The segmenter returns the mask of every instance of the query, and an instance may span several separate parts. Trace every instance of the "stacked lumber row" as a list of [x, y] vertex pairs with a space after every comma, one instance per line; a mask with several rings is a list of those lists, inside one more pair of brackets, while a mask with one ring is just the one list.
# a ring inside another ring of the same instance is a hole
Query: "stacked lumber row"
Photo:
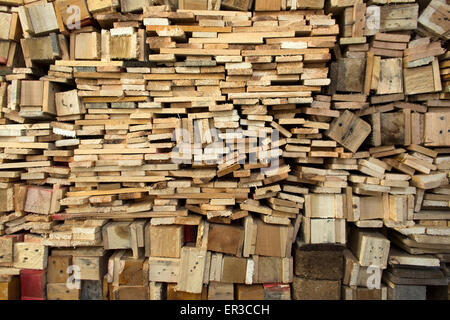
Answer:
[[[36, 108], [44, 108], [43, 104], [47, 104], [48, 98], [52, 99], [48, 82], [42, 82], [38, 80], [11, 80], [12, 83], [8, 84], [9, 93], [18, 87], [21, 88], [16, 106], [11, 102], [10, 108], [4, 108], [6, 119], [10, 120], [10, 123], [1, 125], [0, 133], [2, 150], [0, 168], [2, 201], [1, 214], [2, 233], [11, 234], [23, 230], [29, 230], [34, 233], [49, 233], [52, 225], [49, 215], [59, 211], [60, 207], [59, 201], [62, 197], [68, 184], [69, 169], [57, 162], [69, 162], [69, 157], [63, 151], [55, 150], [57, 142], [61, 137], [53, 132], [53, 126], [50, 121], [29, 123], [25, 117], [33, 117], [37, 114], [29, 109]], [[13, 78], [27, 74], [18, 73], [5, 76]]]
[[23, 6], [23, 1], [5, 1], [0, 9], [2, 18], [1, 55], [1, 127], [0, 131], [1, 155], [0, 166], [1, 186], [0, 233], [5, 235], [0, 240], [0, 261], [2, 294], [0, 299], [43, 299], [45, 296], [48, 247], [42, 244], [43, 240], [52, 230], [54, 224], [50, 215], [60, 211], [60, 201], [69, 184], [68, 180], [70, 171], [67, 165], [73, 155], [70, 144], [58, 130], [65, 129], [55, 118], [59, 107], [55, 103], [55, 93], [70, 89], [72, 70], [53, 66], [48, 70], [48, 65], [56, 58], [70, 58], [64, 54], [69, 51], [64, 36], [60, 34], [55, 15], [54, 3], [39, 2]]
[[[234, 284], [243, 284], [236, 288], [236, 296], [251, 297], [254, 290], [258, 297], [270, 296], [270, 292], [284, 292], [282, 298], [290, 298], [290, 288], [285, 285], [248, 287], [243, 285], [255, 283], [289, 283], [292, 263], [290, 248], [294, 236], [290, 218], [296, 218], [303, 201], [295, 187], [288, 193], [281, 193], [280, 181], [287, 178], [290, 166], [286, 165], [271, 169], [267, 159], [281, 156], [278, 152], [268, 158], [264, 151], [275, 148], [266, 142], [267, 149], [257, 146], [257, 138], [264, 139], [273, 129], [282, 126], [267, 113], [284, 105], [310, 102], [311, 90], [319, 90], [318, 86], [327, 84], [326, 72], [320, 72], [322, 83], [299, 82], [303, 69], [316, 60], [325, 61], [329, 59], [329, 49], [309, 49], [307, 43], [290, 43], [291, 47], [283, 48], [282, 43], [266, 44], [269, 39], [286, 38], [285, 42], [296, 40], [295, 31], [286, 31], [295, 27], [306, 34], [320, 28], [320, 24], [309, 26], [301, 13], [292, 14], [278, 21], [278, 16], [252, 19], [249, 13], [204, 12], [190, 17], [182, 12], [149, 14], [144, 19], [151, 53], [148, 59], [156, 65], [150, 69], [126, 67], [128, 72], [143, 73], [149, 94], [153, 101], [139, 103], [124, 115], [130, 118], [151, 119], [148, 135], [149, 146], [159, 150], [149, 151], [144, 158], [149, 169], [143, 178], [147, 182], [159, 182], [147, 192], [156, 198], [150, 202], [138, 202], [133, 205], [141, 214], [134, 217], [152, 217], [150, 222], [112, 222], [103, 227], [104, 247], [110, 249], [131, 249], [136, 259], [143, 247], [148, 257], [149, 283], [121, 282], [117, 262], [124, 259], [124, 251], [119, 251], [110, 258], [112, 273], [108, 278], [110, 298], [124, 299], [133, 292], [137, 296], [161, 297], [161, 289], [170, 298], [205, 297], [203, 282], [208, 284], [208, 298], [234, 298]], [[185, 237], [183, 225], [197, 224], [197, 240]], [[180, 17], [198, 22], [198, 26], [173, 26]], [[171, 142], [172, 131], [177, 128], [186, 129], [175, 137], [177, 150]], [[270, 86], [274, 81], [287, 81], [301, 85]], [[258, 187], [253, 200], [249, 199], [250, 187]], [[129, 237], [117, 237], [118, 230], [127, 230]], [[205, 216], [209, 223], [200, 222], [199, 217], [186, 211]], [[176, 113], [187, 113], [187, 119], [172, 117]], [[134, 182], [131, 174], [122, 175], [124, 181]], [[280, 238], [280, 246], [270, 244], [270, 239]], [[82, 187], [86, 180], [85, 175], [74, 185]], [[195, 274], [188, 274], [191, 264], [198, 267]], [[145, 260], [139, 260], [136, 264], [146, 271]], [[247, 153], [256, 155], [256, 163], [251, 163]], [[182, 42], [187, 33], [193, 33], [187, 44]], [[163, 46], [154, 40], [169, 38]], [[138, 243], [141, 238], [149, 239], [150, 244]], [[61, 217], [67, 218], [71, 212], [69, 207]], [[241, 133], [226, 130], [242, 127]], [[331, 37], [326, 45], [331, 47], [335, 39]], [[269, 207], [259, 205], [268, 198]], [[246, 217], [245, 228], [238, 220]], [[337, 33], [325, 27], [322, 32]], [[217, 157], [223, 158], [216, 168]], [[289, 56], [277, 60], [283, 53]], [[255, 212], [255, 220], [248, 212]], [[159, 175], [151, 170], [162, 170]], [[188, 168], [193, 162], [195, 170]], [[324, 15], [323, 20], [333, 21]], [[70, 194], [64, 201], [71, 201]], [[187, 242], [197, 246], [183, 245]], [[79, 124], [90, 124], [85, 120]], [[238, 149], [238, 143], [245, 147]]]
[[[446, 123], [449, 103], [446, 85], [446, 61], [448, 56], [443, 41], [447, 40], [448, 27], [429, 22], [449, 14], [444, 2], [432, 1], [427, 7], [414, 3], [391, 6], [376, 2], [358, 3], [330, 2], [329, 11], [335, 13], [341, 27], [340, 50], [330, 69], [332, 81], [329, 92], [335, 109], [347, 109], [371, 125], [371, 131], [365, 143], [368, 159], [358, 160], [358, 167], [353, 168], [363, 172], [365, 177], [350, 175], [354, 193], [346, 200], [355, 207], [347, 220], [355, 222], [358, 227], [377, 227], [377, 222], [369, 219], [383, 219], [378, 225], [388, 227], [387, 236], [391, 243], [388, 265], [384, 265], [383, 282], [388, 286], [388, 299], [425, 299], [446, 285], [447, 277], [439, 267], [439, 258], [445, 266], [448, 249], [448, 149], [443, 147], [448, 146]], [[362, 285], [355, 275], [353, 284], [359, 290]], [[346, 261], [355, 261], [354, 257], [347, 254]], [[365, 183], [364, 189], [354, 188]], [[429, 254], [440, 254], [438, 259]], [[357, 270], [356, 266], [348, 269]]]
[[[333, 20], [319, 12], [306, 11], [287, 15], [254, 18], [248, 13], [211, 13], [160, 12], [151, 14], [126, 16], [120, 13], [97, 15], [100, 23], [113, 22], [114, 28], [100, 31], [89, 26], [72, 32], [68, 40], [52, 33], [55, 29], [49, 22], [41, 33], [31, 28], [21, 43], [29, 73], [33, 73], [41, 64], [56, 61], [42, 79], [16, 84], [16, 94], [28, 95], [39, 102], [32, 104], [17, 104], [14, 122], [43, 120], [56, 115], [56, 120], [45, 128], [52, 131], [56, 150], [46, 150], [55, 162], [69, 162], [70, 178], [58, 176], [60, 185], [74, 184], [60, 204], [67, 207], [63, 215], [53, 215], [53, 219], [73, 219], [54, 227], [44, 244], [59, 247], [99, 245], [101, 228], [106, 249], [132, 249], [134, 258], [140, 257], [140, 249], [144, 248], [142, 228], [149, 220], [130, 223], [115, 222], [104, 225], [104, 220], [76, 220], [88, 218], [105, 219], [118, 217], [137, 218], [165, 217], [161, 220], [152, 219], [152, 224], [200, 224], [199, 216], [187, 216], [188, 212], [184, 205], [192, 212], [203, 215], [211, 222], [229, 223], [247, 216], [247, 210], [235, 205], [236, 201], [259, 212], [264, 221], [283, 224], [272, 226], [258, 220], [254, 224], [251, 216], [248, 224], [255, 239], [257, 223], [263, 235], [265, 227], [271, 230], [251, 252], [282, 257], [261, 257], [260, 262], [251, 260], [250, 267], [262, 270], [254, 282], [289, 282], [289, 270], [292, 259], [281, 260], [284, 256], [291, 257], [289, 245], [294, 237], [288, 216], [295, 219], [304, 200], [294, 194], [301, 192], [293, 186], [283, 194], [280, 185], [270, 185], [287, 178], [288, 164], [271, 170], [268, 159], [280, 157], [280, 152], [267, 157], [266, 147], [273, 148], [266, 141], [260, 150], [255, 144], [260, 135], [282, 126], [267, 113], [272, 109], [292, 108], [294, 104], [311, 102], [310, 93], [329, 83], [325, 62], [330, 59], [329, 48], [333, 46], [337, 32]], [[228, 256], [241, 254], [243, 227], [234, 226], [224, 230], [218, 225], [210, 228], [212, 240], [224, 231], [240, 235], [230, 250], [211, 240], [211, 251], [220, 252], [215, 258], [218, 273], [213, 280], [231, 283], [253, 282], [243, 273], [234, 275], [232, 271], [238, 263], [245, 272], [248, 259]], [[244, 147], [242, 154], [236, 152], [216, 169], [207, 165], [205, 169], [183, 168], [169, 160], [192, 160], [201, 168], [207, 161], [228, 153], [223, 140], [239, 138]], [[174, 145], [171, 141], [172, 131], [184, 124], [199, 128], [200, 134], [184, 140], [195, 143], [187, 159], [181, 143], [181, 156], [170, 152]], [[259, 203], [249, 201], [250, 187], [269, 185], [257, 192], [258, 199], [271, 198], [270, 207], [259, 210]], [[55, 95], [47, 100], [55, 103], [50, 108], [39, 100], [39, 91], [45, 83]], [[116, 244], [113, 236], [118, 228], [133, 230], [123, 240], [125, 244]], [[282, 248], [265, 246], [273, 232], [281, 234]], [[38, 11], [38, 15], [46, 17], [52, 6], [36, 7], [19, 7], [26, 12]], [[222, 134], [221, 149], [217, 144], [212, 148], [213, 154], [207, 154], [204, 144], [216, 141], [218, 134]], [[97, 61], [101, 59], [133, 59], [137, 62], [150, 60], [151, 64]], [[57, 281], [51, 280], [47, 288], [50, 297], [61, 291]], [[267, 286], [266, 292], [287, 292], [290, 297], [289, 286]], [[241, 117], [226, 100], [226, 94], [236, 94], [230, 101], [235, 103], [246, 117]], [[112, 281], [116, 298], [120, 299], [124, 284]], [[257, 154], [256, 159], [265, 163], [245, 163], [246, 153]], [[227, 135], [226, 129], [235, 128], [246, 125], [246, 132]], [[40, 169], [33, 178], [39, 175], [41, 184], [47, 182], [47, 169]], [[285, 269], [284, 274], [272, 275], [263, 268]], [[295, 85], [266, 87], [273, 82], [287, 81]], [[194, 289], [183, 283], [187, 292], [198, 291], [196, 280], [192, 280]], [[188, 118], [180, 121], [172, 115], [188, 112]], [[172, 276], [149, 280], [173, 283]], [[158, 263], [165, 255], [156, 251], [153, 255]], [[184, 260], [179, 252], [174, 258], [177, 266]], [[230, 31], [240, 32], [243, 38], [235, 40]], [[191, 36], [192, 44], [183, 43], [186, 33]], [[281, 38], [285, 40], [269, 44], [265, 40]], [[313, 37], [315, 33], [326, 35], [316, 42]], [[147, 58], [145, 42], [153, 52]], [[306, 36], [297, 43], [296, 32]], [[140, 26], [147, 25], [148, 39]], [[176, 26], [179, 19], [188, 25], [180, 27]], [[208, 131], [215, 128], [218, 133], [213, 137]], [[42, 198], [39, 206], [45, 205], [48, 201]], [[243, 296], [251, 288], [243, 287]], [[220, 179], [231, 172], [233, 177]], [[300, 79], [304, 67], [307, 75]], [[70, 90], [75, 82], [77, 90]], [[166, 27], [170, 22], [176, 28]], [[210, 193], [205, 198], [201, 192]], [[275, 32], [267, 31], [275, 27]], [[148, 185], [157, 182], [149, 189]]]

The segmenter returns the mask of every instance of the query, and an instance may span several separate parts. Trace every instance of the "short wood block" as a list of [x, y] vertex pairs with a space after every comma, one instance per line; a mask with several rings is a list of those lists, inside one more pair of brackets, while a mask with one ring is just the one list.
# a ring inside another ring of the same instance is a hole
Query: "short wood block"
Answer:
[[247, 266], [247, 258], [239, 258], [231, 256], [223, 256], [222, 274], [221, 281], [227, 283], [245, 283], [246, 278]]
[[80, 268], [81, 276], [81, 280], [102, 280], [104, 275], [107, 271], [107, 256], [93, 257], [73, 257], [73, 264], [78, 266]]
[[20, 243], [14, 243], [14, 267], [24, 269], [34, 269], [41, 270], [46, 269], [47, 265], [48, 257], [48, 247], [45, 246], [38, 243], [24, 242]]
[[264, 299], [267, 300], [291, 300], [291, 289], [290, 284], [272, 283], [270, 284], [264, 284]]
[[299, 277], [294, 277], [293, 286], [293, 300], [340, 300], [341, 296], [341, 281], [337, 280], [321, 280], [307, 279]]
[[21, 295], [21, 300], [46, 300], [46, 270], [40, 270], [22, 269], [20, 273]]
[[220, 224], [210, 224], [208, 238], [208, 250], [218, 252], [239, 256], [242, 254], [242, 250], [244, 238], [244, 230], [241, 226], [236, 226]]
[[169, 258], [149, 257], [149, 280], [156, 282], [177, 282], [178, 280], [179, 271], [180, 263], [180, 259], [173, 258]]
[[144, 259], [132, 259], [127, 257], [121, 259], [121, 269], [119, 273], [119, 285], [134, 286], [139, 286], [146, 285], [144, 282], [144, 272], [143, 268], [144, 264]]
[[120, 286], [114, 290], [115, 298], [115, 300], [149, 300], [149, 287], [147, 286]]
[[72, 256], [50, 256], [48, 259], [47, 279], [49, 283], [66, 283], [69, 276], [68, 269], [72, 264]]
[[383, 286], [379, 289], [372, 289], [361, 287], [354, 287], [342, 286], [342, 298], [345, 300], [387, 300], [387, 287]]
[[391, 300], [426, 300], [426, 286], [406, 285], [400, 285], [392, 283], [393, 282], [388, 282], [388, 299]]
[[204, 285], [201, 293], [190, 293], [182, 291], [177, 291], [175, 290], [176, 284], [172, 283], [168, 283], [167, 286], [167, 300], [207, 300], [207, 287], [208, 286]]
[[81, 300], [104, 300], [103, 295], [103, 285], [101, 280], [82, 280], [81, 283]]
[[256, 245], [255, 250], [255, 254], [260, 255], [266, 256], [285, 257], [289, 257], [291, 253], [292, 243], [292, 235], [293, 231], [291, 226], [278, 225], [265, 223], [261, 219], [256, 219], [257, 229]]
[[149, 229], [150, 231], [150, 255], [156, 257], [180, 258], [181, 248], [184, 243], [184, 233], [183, 226], [177, 225], [151, 225]]
[[208, 300], [233, 300], [234, 298], [234, 286], [232, 283], [210, 282], [208, 286]]
[[313, 245], [315, 244], [308, 245], [297, 243], [295, 253], [295, 267], [294, 269], [295, 275], [304, 278], [312, 279], [335, 280], [342, 280], [344, 271], [343, 246], [339, 245], [327, 244]]
[[0, 300], [19, 300], [20, 298], [20, 280], [19, 276], [8, 276], [6, 277], [0, 277]]
[[265, 295], [264, 292], [264, 288], [262, 284], [244, 285], [246, 284], [236, 284], [236, 299], [239, 300], [264, 300]]
[[80, 300], [80, 289], [72, 289], [68, 288], [66, 283], [48, 283], [47, 286], [47, 299], [50, 300]]

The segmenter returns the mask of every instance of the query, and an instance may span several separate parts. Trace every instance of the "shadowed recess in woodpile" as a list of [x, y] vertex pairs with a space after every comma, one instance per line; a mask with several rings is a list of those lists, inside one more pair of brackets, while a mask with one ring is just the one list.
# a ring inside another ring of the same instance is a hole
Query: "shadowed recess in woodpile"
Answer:
[[59, 0], [0, 0], [0, 300], [323, 300], [405, 300], [448, 299], [450, 255], [450, 55], [447, 50], [450, 33], [450, 6], [443, 0]]

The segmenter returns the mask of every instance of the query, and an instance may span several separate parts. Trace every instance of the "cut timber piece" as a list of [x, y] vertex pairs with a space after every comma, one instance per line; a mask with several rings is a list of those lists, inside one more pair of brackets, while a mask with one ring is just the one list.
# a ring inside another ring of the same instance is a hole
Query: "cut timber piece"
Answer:
[[439, 259], [433, 256], [429, 255], [415, 255], [409, 254], [403, 251], [393, 248], [391, 248], [389, 255], [389, 264], [393, 264], [413, 266], [426, 267], [439, 267], [440, 263]]
[[413, 30], [417, 28], [417, 21], [418, 17], [419, 5], [415, 3], [413, 4], [403, 4], [392, 6], [382, 6], [380, 13], [381, 18], [380, 25], [380, 31], [385, 32], [396, 31]]
[[279, 284], [264, 284], [264, 291], [265, 299], [268, 300], [292, 300], [291, 295], [291, 288], [290, 284], [281, 284], [277, 283]]
[[152, 300], [162, 300], [164, 296], [165, 292], [165, 287], [164, 289], [163, 283], [151, 282], [150, 281], [149, 288], [149, 299]]
[[381, 95], [386, 94], [403, 93], [403, 87], [402, 76], [403, 78], [402, 69], [402, 58], [393, 58], [391, 59], [381, 59], [380, 64], [380, 71], [378, 85], [377, 90], [377, 94]]
[[404, 113], [400, 111], [401, 112], [386, 112], [380, 113], [380, 127], [381, 141], [381, 145], [401, 145], [405, 144], [405, 117]]
[[255, 0], [255, 11], [280, 11], [282, 1], [280, 0]]
[[408, 43], [410, 40], [411, 36], [408, 34], [394, 34], [377, 32], [375, 35], [374, 40], [377, 41], [393, 42], [404, 43]]
[[337, 194], [309, 194], [304, 196], [305, 198], [305, 216], [312, 218], [345, 218], [344, 213], [344, 199], [343, 195]]
[[427, 288], [426, 286], [406, 285], [395, 284], [389, 281], [386, 281], [388, 288], [388, 299], [391, 300], [426, 300], [426, 292]]
[[109, 53], [111, 59], [122, 59], [126, 60], [131, 59], [139, 59], [139, 43], [138, 36], [137, 32], [132, 31], [126, 33], [120, 31], [130, 29], [132, 28], [115, 28], [111, 30], [111, 35], [109, 39]]
[[47, 268], [48, 252], [48, 247], [38, 243], [22, 242], [24, 243], [14, 243], [14, 267], [17, 268], [30, 269], [43, 270]]
[[347, 110], [338, 118], [333, 120], [330, 126], [330, 128], [325, 134], [330, 138], [336, 141], [352, 152], [356, 152], [360, 146], [371, 132], [371, 126], [366, 122], [362, 120], [351, 112]]
[[134, 259], [131, 255], [126, 254], [121, 257], [120, 265], [120, 269], [118, 277], [118, 281], [119, 285], [138, 286], [145, 285], [147, 281], [144, 281], [144, 279], [147, 279], [149, 270], [144, 270], [144, 259], [142, 258], [138, 259]]
[[248, 199], [241, 204], [240, 203], [240, 208], [243, 210], [252, 211], [250, 212], [255, 212], [263, 214], [268, 215], [272, 214], [272, 209], [271, 209], [268, 207], [260, 205], [261, 204], [257, 201], [252, 199]]
[[[295, 3], [296, 1], [296, 8], [299, 9], [323, 9], [324, 7], [324, 0], [294, 0]], [[291, 7], [292, 9], [294, 4], [292, 2]]]
[[150, 255], [153, 256], [158, 257], [179, 258], [180, 256], [181, 249], [184, 243], [184, 230], [183, 226], [172, 225], [172, 226], [157, 225], [152, 225], [149, 227], [150, 247]]
[[439, 146], [450, 146], [450, 112], [429, 112], [425, 114], [425, 121], [424, 142], [425, 146], [430, 146], [434, 147]]
[[60, 91], [61, 86], [56, 83], [45, 80], [38, 81], [30, 80], [22, 80], [21, 83], [21, 107], [41, 107], [36, 111], [43, 112], [52, 114], [56, 114], [56, 108], [55, 104], [54, 95], [56, 92]]
[[202, 290], [201, 293], [191, 293], [183, 291], [177, 290], [176, 289], [177, 284], [173, 283], [168, 283], [166, 293], [167, 291], [167, 300], [206, 300], [207, 298], [207, 287], [208, 286], [204, 285]]
[[68, 288], [66, 283], [48, 283], [47, 286], [47, 299], [50, 300], [80, 300], [81, 294], [81, 290], [78, 288]]
[[243, 247], [243, 256], [245, 257], [249, 257], [250, 255], [255, 253], [256, 240], [257, 234], [257, 225], [254, 221], [252, 215], [248, 215], [244, 220], [245, 235]]
[[404, 80], [405, 94], [410, 95], [424, 93], [429, 93], [439, 91], [439, 88], [435, 88], [435, 79], [433, 69], [433, 65], [431, 64], [429, 65], [416, 67], [414, 68], [405, 68], [403, 74]]
[[27, 192], [26, 200], [25, 205], [24, 211], [32, 213], [43, 214], [51, 214], [56, 213], [59, 209], [59, 201], [63, 197], [60, 189], [52, 189], [39, 187], [29, 186]]
[[69, 276], [68, 269], [72, 264], [72, 256], [50, 256], [48, 259], [48, 265], [47, 276], [48, 282], [55, 283], [66, 283]]
[[130, 222], [110, 222], [102, 227], [103, 243], [106, 250], [113, 249], [126, 249], [131, 248]]
[[432, 189], [437, 188], [444, 185], [447, 185], [449, 180], [447, 174], [445, 173], [434, 173], [436, 174], [424, 175], [426, 174], [420, 175], [414, 175], [412, 178], [412, 185], [418, 188], [425, 189]]
[[341, 280], [325, 280], [307, 279], [299, 277], [294, 277], [293, 285], [293, 300], [340, 300], [341, 296]]
[[73, 257], [73, 264], [80, 267], [80, 278], [83, 280], [99, 280], [103, 279], [103, 277], [107, 270], [107, 256], [101, 256], [99, 257]]
[[401, 222], [408, 220], [408, 199], [406, 195], [389, 195], [389, 218], [394, 221]]
[[353, 210], [359, 210], [359, 220], [364, 220], [383, 219], [385, 215], [384, 210], [385, 207], [383, 203], [383, 197], [379, 196], [362, 196], [357, 198], [359, 198], [359, 202], [358, 207]]
[[175, 55], [173, 54], [151, 54], [153, 55], [149, 55], [149, 61], [154, 62], [175, 62], [176, 60]]
[[178, 3], [178, 7], [179, 9], [192, 10], [207, 10], [207, 1], [203, 0], [179, 0]]
[[21, 300], [44, 300], [46, 297], [45, 291], [46, 283], [46, 271], [42, 270], [22, 269], [20, 271], [21, 293]]
[[237, 284], [236, 287], [236, 299], [239, 300], [264, 300], [264, 290], [263, 285], [257, 284], [251, 285]]
[[8, 188], [4, 189], [0, 189], [0, 212], [6, 212], [13, 211], [14, 209], [14, 189], [12, 188]]
[[70, 90], [72, 91], [60, 92], [55, 94], [55, 98], [56, 110], [58, 116], [62, 116], [75, 115], [81, 114], [85, 112], [84, 107], [81, 101], [81, 99], [78, 95], [76, 90]]
[[74, 59], [79, 60], [95, 60], [100, 59], [101, 55], [101, 37], [100, 33], [96, 32], [88, 32], [86, 33], [78, 33], [74, 34]]
[[210, 282], [208, 286], [208, 300], [234, 300], [234, 287], [233, 283]]
[[[63, 22], [70, 31], [78, 27], [78, 23], [82, 24], [82, 21], [91, 18], [90, 13], [88, 10], [86, 2], [82, 0], [59, 0], [54, 2], [56, 14], [56, 16], [59, 20], [58, 14], [60, 16]], [[73, 16], [74, 13], [80, 14]]]
[[311, 243], [345, 243], [345, 219], [311, 219]]
[[8, 276], [6, 277], [0, 277], [0, 301], [5, 300], [18, 300], [21, 298], [20, 285], [20, 278], [17, 276]]
[[220, 224], [210, 224], [208, 236], [208, 250], [212, 251], [225, 253], [238, 256], [241, 256], [244, 239], [244, 229], [239, 226], [226, 225]]
[[374, 231], [362, 231], [356, 228], [352, 228], [350, 235], [350, 247], [353, 253], [358, 259], [361, 266], [367, 267], [371, 266], [386, 269], [389, 253], [390, 241], [385, 238], [382, 234]]
[[33, 32], [36, 35], [46, 34], [50, 32], [59, 30], [59, 29], [55, 12], [54, 7], [52, 3], [42, 3], [40, 4], [35, 4], [25, 7], [32, 26]]
[[182, 291], [190, 293], [201, 293], [203, 288], [203, 279], [207, 260], [206, 255], [207, 251], [205, 249], [192, 247], [183, 247], [181, 253], [180, 271], [178, 280], [176, 288], [177, 291]]
[[372, 36], [376, 34], [380, 28], [381, 19], [380, 14], [380, 8], [381, 7], [373, 5], [375, 6], [367, 6], [365, 14], [365, 24], [363, 32], [364, 37], [365, 36]]
[[287, 258], [257, 256], [253, 256], [254, 266], [253, 283], [288, 283], [292, 282], [293, 274], [293, 257]]
[[172, 258], [149, 257], [149, 280], [157, 282], [178, 282], [178, 277], [180, 265], [180, 259]]
[[20, 105], [29, 107], [42, 106], [43, 94], [43, 82], [34, 80], [21, 80], [21, 90]]
[[342, 289], [343, 293], [342, 299], [347, 300], [387, 300], [387, 287], [383, 285], [380, 289], [374, 288], [352, 287], [343, 286]]
[[148, 300], [149, 298], [149, 287], [147, 286], [119, 286], [116, 290], [112, 292], [113, 296], [113, 300]]
[[109, 0], [104, 0], [100, 1], [96, 0], [86, 0], [86, 2], [88, 6], [89, 12], [96, 12], [106, 10], [110, 10], [119, 6], [119, 1]]
[[303, 221], [301, 225], [301, 232], [303, 241], [308, 244], [332, 243], [345, 244], [346, 242], [346, 226], [345, 219], [332, 219], [310, 218], [303, 218]]
[[450, 5], [442, 1], [436, 0], [432, 0], [426, 8], [421, 13], [417, 22], [428, 31], [436, 35], [445, 40], [450, 40], [450, 34], [449, 32], [450, 28]]
[[257, 233], [255, 250], [255, 254], [265, 256], [285, 257], [289, 257], [291, 252], [292, 241], [293, 227], [289, 225], [290, 226], [285, 226], [269, 224], [265, 223], [258, 219], [256, 219], [257, 229]]
[[247, 271], [247, 264], [249, 260], [245, 258], [241, 258], [225, 255], [223, 258], [222, 267], [221, 282], [230, 283], [246, 283]]
[[347, 58], [343, 58], [338, 60], [338, 73], [337, 90], [345, 92], [362, 92], [364, 84], [365, 64], [365, 59]]
[[340, 245], [309, 245], [301, 244], [298, 240], [297, 243], [295, 253], [295, 265], [294, 269], [295, 275], [304, 278], [313, 279], [336, 280], [342, 280], [344, 271], [343, 266], [343, 253], [344, 247]]
[[14, 238], [5, 237], [1, 237], [0, 240], [0, 265], [10, 265], [13, 263], [14, 255], [13, 256], [14, 248]]
[[360, 269], [361, 269], [358, 261], [354, 256], [349, 249], [346, 248], [343, 252], [344, 256], [344, 266], [345, 270], [344, 271], [343, 284], [354, 287], [355, 286], [357, 286], [358, 282], [358, 278], [360, 273]]

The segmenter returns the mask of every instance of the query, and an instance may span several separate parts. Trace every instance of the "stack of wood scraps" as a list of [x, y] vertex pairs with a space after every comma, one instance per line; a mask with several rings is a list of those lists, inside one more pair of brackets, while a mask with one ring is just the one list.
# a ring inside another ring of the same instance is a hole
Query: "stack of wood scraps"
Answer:
[[[438, 0], [427, 3], [400, 0], [382, 1], [227, 1], [164, 1], [165, 5], [156, 5], [151, 1], [44, 0], [40, 1], [6, 1], [0, 8], [0, 215], [0, 287], [7, 289], [1, 298], [16, 299], [21, 281], [21, 299], [81, 300], [121, 300], [344, 299], [353, 300], [420, 299], [448, 297], [450, 160], [449, 105], [448, 5]], [[65, 289], [74, 268], [80, 272], [80, 286]], [[75, 18], [65, 9], [77, 5], [80, 14]]]

